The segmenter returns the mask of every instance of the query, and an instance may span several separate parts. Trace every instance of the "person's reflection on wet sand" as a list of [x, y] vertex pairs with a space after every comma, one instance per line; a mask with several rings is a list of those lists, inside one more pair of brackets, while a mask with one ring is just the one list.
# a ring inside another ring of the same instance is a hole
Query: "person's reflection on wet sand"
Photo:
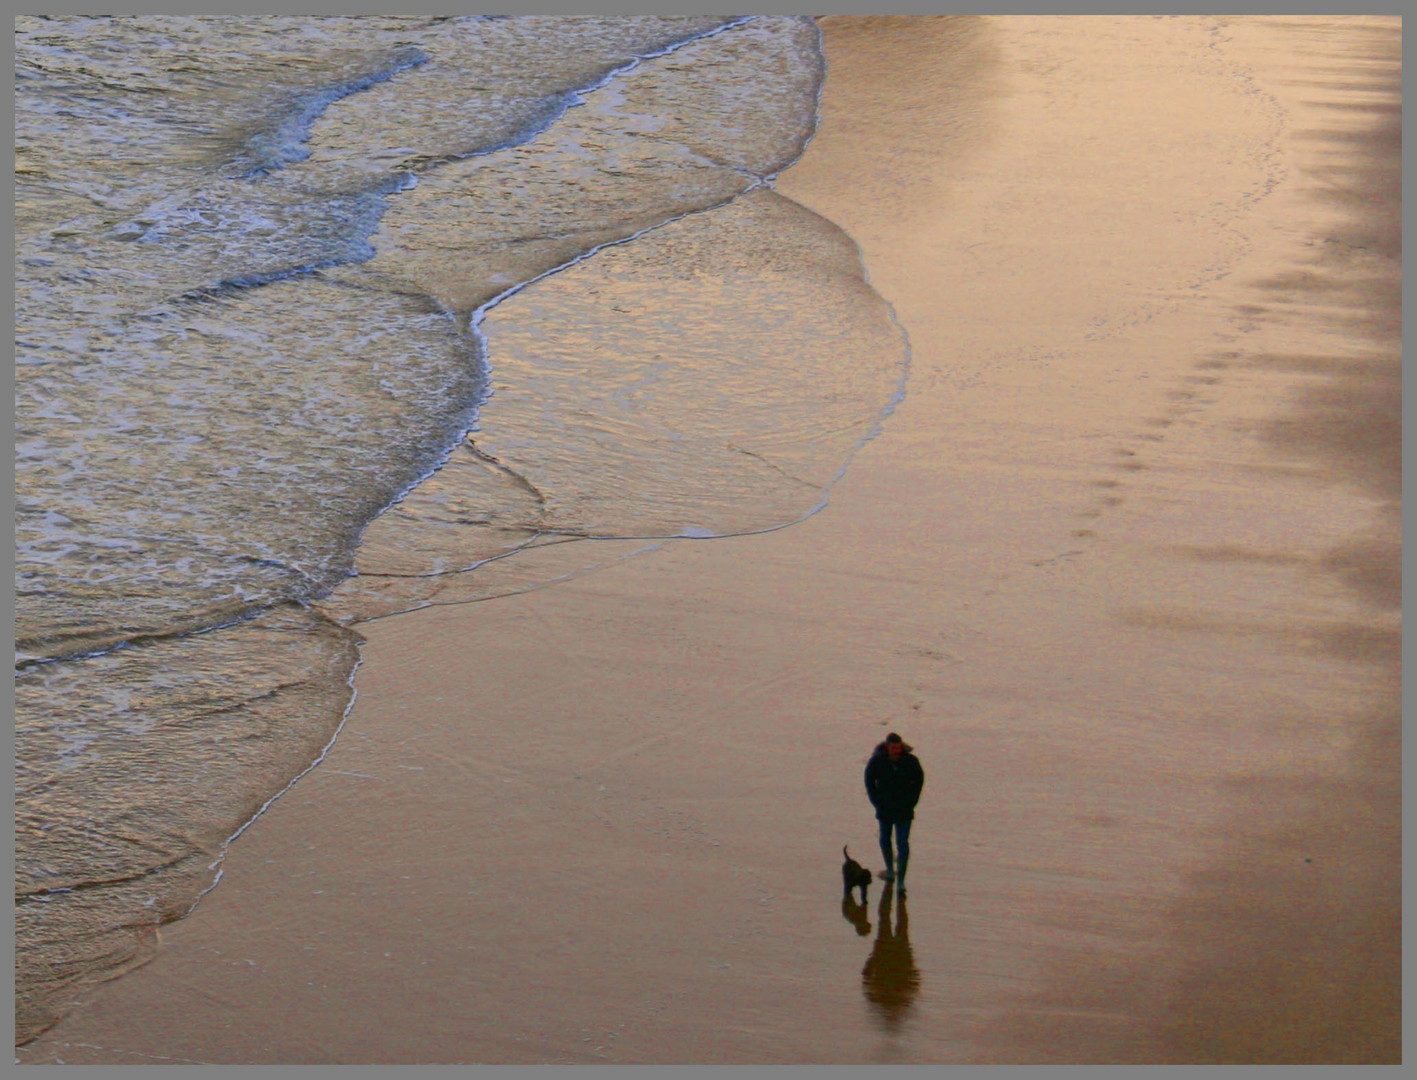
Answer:
[[867, 905], [863, 902], [856, 901], [853, 894], [848, 894], [842, 900], [841, 909], [843, 917], [854, 926], [859, 936], [867, 936], [871, 930]]
[[873, 1006], [883, 1027], [889, 1031], [896, 1030], [920, 990], [920, 974], [914, 962], [908, 936], [908, 914], [905, 899], [901, 897], [894, 929], [892, 923], [893, 886], [887, 883], [880, 900], [877, 935], [872, 952], [862, 971], [863, 993]]

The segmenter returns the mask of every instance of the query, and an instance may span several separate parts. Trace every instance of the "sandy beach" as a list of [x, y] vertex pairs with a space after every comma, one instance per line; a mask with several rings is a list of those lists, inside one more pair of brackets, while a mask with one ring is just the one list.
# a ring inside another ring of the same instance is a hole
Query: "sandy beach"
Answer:
[[[230, 847], [221, 880], [141, 968], [83, 993], [62, 1022], [16, 1053], [21, 1062], [82, 1064], [691, 1063], [1400, 1063], [1400, 19], [831, 17], [821, 20], [828, 66], [819, 133], [775, 189], [846, 231], [911, 344], [907, 394], [811, 518], [774, 533], [605, 547], [604, 565], [542, 589], [366, 621], [356, 702], [331, 752]], [[840, 846], [881, 870], [860, 772], [872, 747], [893, 729], [914, 745], [928, 777], [915, 824], [908, 898], [874, 884], [864, 911], [840, 900]]]

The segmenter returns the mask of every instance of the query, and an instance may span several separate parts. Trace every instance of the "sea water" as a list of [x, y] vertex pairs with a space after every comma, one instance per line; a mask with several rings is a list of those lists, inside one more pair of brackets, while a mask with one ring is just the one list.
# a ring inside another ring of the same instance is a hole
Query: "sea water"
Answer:
[[226, 843], [321, 755], [349, 706], [361, 621], [420, 606], [534, 588], [594, 565], [609, 546], [785, 527], [818, 509], [855, 449], [875, 432], [901, 391], [906, 346], [889, 310], [864, 280], [851, 239], [771, 188], [811, 138], [823, 68], [815, 25], [801, 17], [184, 17], [16, 19], [17, 1024], [22, 1041], [56, 1020], [65, 995], [142, 960], [156, 924], [184, 915], [216, 879]]

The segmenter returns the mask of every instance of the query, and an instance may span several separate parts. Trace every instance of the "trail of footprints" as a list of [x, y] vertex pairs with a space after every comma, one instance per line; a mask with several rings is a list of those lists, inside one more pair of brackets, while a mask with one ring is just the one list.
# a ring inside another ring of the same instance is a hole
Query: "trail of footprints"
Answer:
[[[1221, 351], [1197, 361], [1194, 366], [1195, 373], [1178, 377], [1179, 384], [1162, 395], [1167, 403], [1159, 414], [1142, 419], [1143, 429], [1135, 432], [1127, 443], [1112, 448], [1112, 459], [1106, 466], [1111, 474], [1088, 482], [1095, 494], [1089, 505], [1076, 514], [1086, 522], [1070, 533], [1075, 540], [1090, 541], [1097, 537], [1097, 528], [1107, 513], [1125, 504], [1128, 490], [1148, 468], [1147, 452], [1166, 440], [1168, 429], [1175, 425], [1195, 422], [1189, 418], [1213, 402], [1214, 398], [1206, 391], [1223, 384], [1223, 374], [1242, 356], [1237, 351]], [[1034, 562], [1040, 567], [1056, 563], [1066, 556], [1084, 554], [1081, 549]]]

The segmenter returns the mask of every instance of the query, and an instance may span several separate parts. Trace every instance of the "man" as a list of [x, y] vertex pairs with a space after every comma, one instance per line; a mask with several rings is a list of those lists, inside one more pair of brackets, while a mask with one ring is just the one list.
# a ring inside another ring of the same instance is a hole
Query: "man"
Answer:
[[[914, 813], [924, 782], [923, 768], [909, 745], [905, 744], [899, 734], [892, 732], [876, 747], [865, 769], [865, 787], [879, 823], [879, 843], [886, 867], [883, 878], [885, 882], [899, 881], [902, 894], [909, 857], [909, 836]], [[892, 832], [896, 850], [892, 852]]]

